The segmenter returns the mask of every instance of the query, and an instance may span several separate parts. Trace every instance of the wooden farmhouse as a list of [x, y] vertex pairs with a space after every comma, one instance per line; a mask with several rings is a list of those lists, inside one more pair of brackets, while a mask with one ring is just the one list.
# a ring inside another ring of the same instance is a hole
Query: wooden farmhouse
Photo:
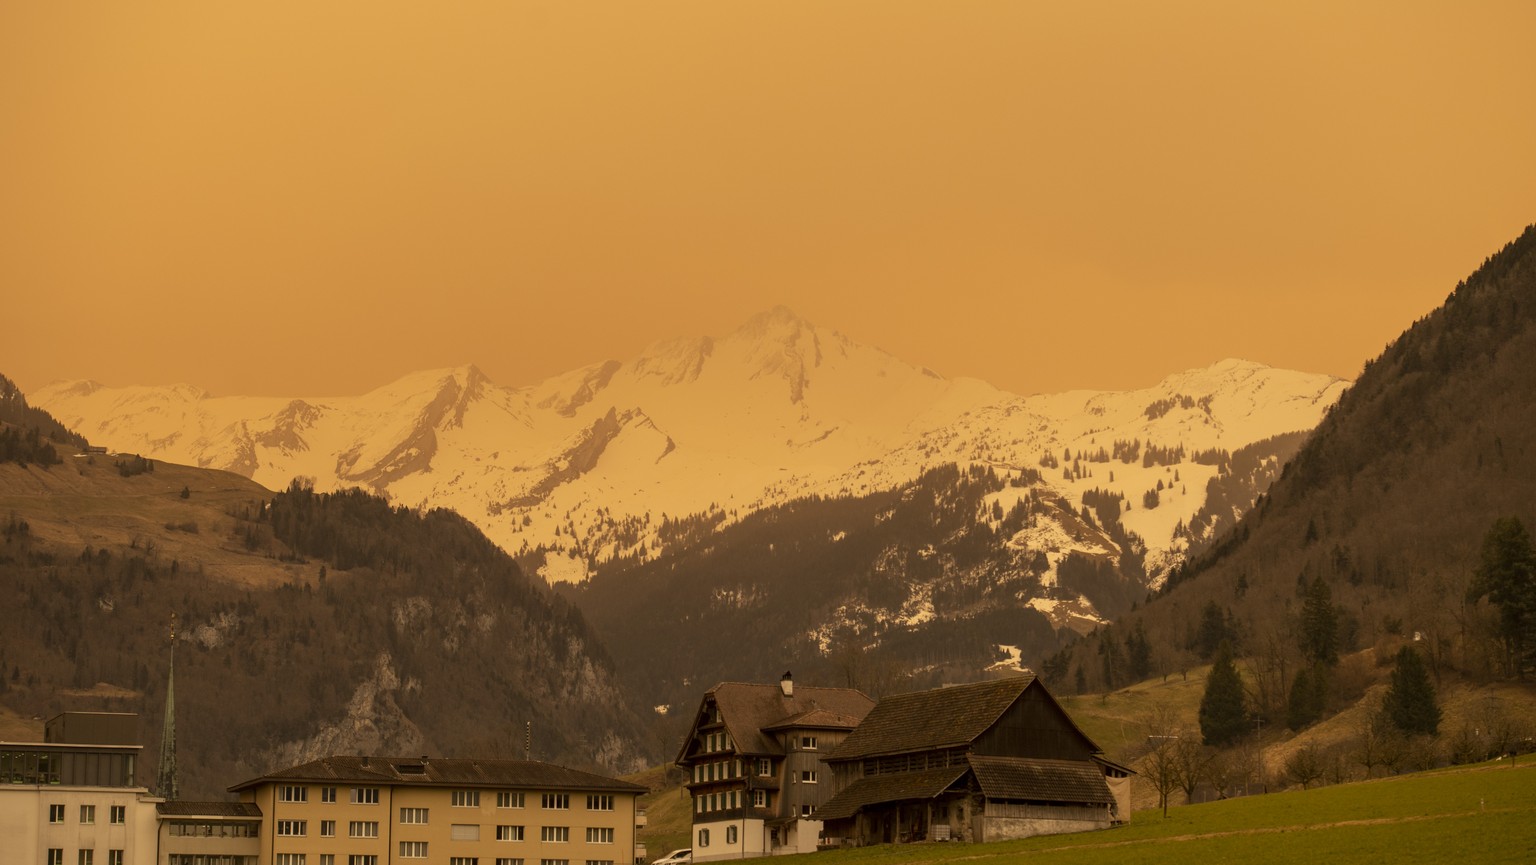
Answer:
[[823, 824], [823, 846], [861, 845], [929, 840], [991, 841], [1105, 828], [1130, 818], [1130, 770], [1104, 759], [1101, 749], [1080, 730], [1036, 677], [1024, 676], [885, 697], [827, 757], [832, 795], [814, 814]]

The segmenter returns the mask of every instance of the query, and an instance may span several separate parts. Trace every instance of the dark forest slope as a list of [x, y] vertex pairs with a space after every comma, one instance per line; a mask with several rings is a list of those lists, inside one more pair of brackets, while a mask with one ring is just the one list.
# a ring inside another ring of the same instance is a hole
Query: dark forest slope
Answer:
[[[1483, 538], [1497, 518], [1511, 515], [1536, 525], [1536, 226], [1492, 257], [1449, 296], [1444, 305], [1412, 326], [1363, 371], [1252, 513], [1172, 579], [1164, 595], [1137, 615], [1158, 648], [1158, 667], [1178, 668], [1210, 648], [1210, 605], [1220, 608], [1226, 621], [1215, 621], [1255, 662], [1255, 671], [1272, 670], [1274, 686], [1259, 685], [1265, 702], [1283, 698], [1284, 669], [1297, 669], [1297, 626], [1303, 586], [1319, 577], [1330, 587], [1345, 651], [1411, 639], [1425, 649], [1438, 674], [1457, 672], [1477, 678], [1501, 675], [1501, 655], [1492, 637], [1493, 611], [1465, 600]], [[1078, 647], [1074, 664], [1096, 673], [1103, 653], [1093, 644]], [[1109, 636], [1129, 631], [1127, 620]]]

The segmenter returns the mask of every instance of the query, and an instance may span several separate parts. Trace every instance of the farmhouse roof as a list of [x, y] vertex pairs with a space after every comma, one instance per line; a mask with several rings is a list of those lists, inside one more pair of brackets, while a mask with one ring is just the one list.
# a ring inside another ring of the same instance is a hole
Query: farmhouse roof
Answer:
[[912, 772], [870, 776], [858, 780], [834, 795], [815, 811], [814, 820], [836, 820], [852, 818], [861, 808], [875, 804], [900, 801], [918, 801], [935, 798], [946, 791], [971, 770], [966, 764]]

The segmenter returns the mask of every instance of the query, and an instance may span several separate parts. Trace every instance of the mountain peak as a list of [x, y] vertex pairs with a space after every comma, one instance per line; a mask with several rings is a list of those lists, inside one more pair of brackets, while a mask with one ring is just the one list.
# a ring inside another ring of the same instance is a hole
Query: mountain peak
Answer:
[[732, 337], [756, 341], [770, 340], [779, 341], [790, 340], [804, 330], [815, 330], [815, 325], [801, 317], [785, 305], [777, 305], [751, 317], [733, 332]]

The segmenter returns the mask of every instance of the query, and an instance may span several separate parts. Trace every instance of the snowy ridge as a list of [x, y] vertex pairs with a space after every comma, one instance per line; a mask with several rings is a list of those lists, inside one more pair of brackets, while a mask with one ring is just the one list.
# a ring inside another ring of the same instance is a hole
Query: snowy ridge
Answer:
[[[810, 494], [857, 495], [892, 488], [943, 462], [984, 463], [1003, 469], [1039, 471], [1051, 490], [1078, 507], [1086, 490], [1118, 491], [1133, 505], [1122, 523], [1145, 540], [1151, 556], [1175, 559], [1181, 547], [1173, 528], [1196, 512], [1216, 467], [1191, 461], [1198, 450], [1234, 449], [1278, 433], [1311, 429], [1348, 384], [1342, 380], [1233, 360], [1168, 376], [1152, 388], [1123, 392], [1083, 392], [1020, 398], [975, 379], [947, 379], [799, 318], [783, 307], [758, 315], [724, 338], [674, 339], [656, 343], [631, 361], [597, 363], [521, 389], [498, 386], [473, 366], [414, 373], [360, 396], [287, 398], [216, 397], [190, 386], [108, 388], [91, 382], [55, 382], [28, 399], [88, 437], [120, 451], [240, 473], [276, 490], [303, 476], [321, 490], [364, 486], [409, 507], [452, 507], [511, 553], [540, 547], [567, 553], [550, 558], [544, 573], [551, 580], [578, 580], [611, 556], [656, 555], [665, 521], [708, 512], [724, 523], [767, 505]], [[1062, 463], [1065, 454], [1095, 453], [1128, 440], [1185, 452], [1173, 466], [1122, 461]], [[1142, 509], [1142, 496], [1163, 481], [1160, 507]], [[1040, 538], [1016, 538], [1015, 543], [1045, 543], [1051, 530], [1036, 525]], [[1067, 541], [1051, 536], [1063, 556]]]

